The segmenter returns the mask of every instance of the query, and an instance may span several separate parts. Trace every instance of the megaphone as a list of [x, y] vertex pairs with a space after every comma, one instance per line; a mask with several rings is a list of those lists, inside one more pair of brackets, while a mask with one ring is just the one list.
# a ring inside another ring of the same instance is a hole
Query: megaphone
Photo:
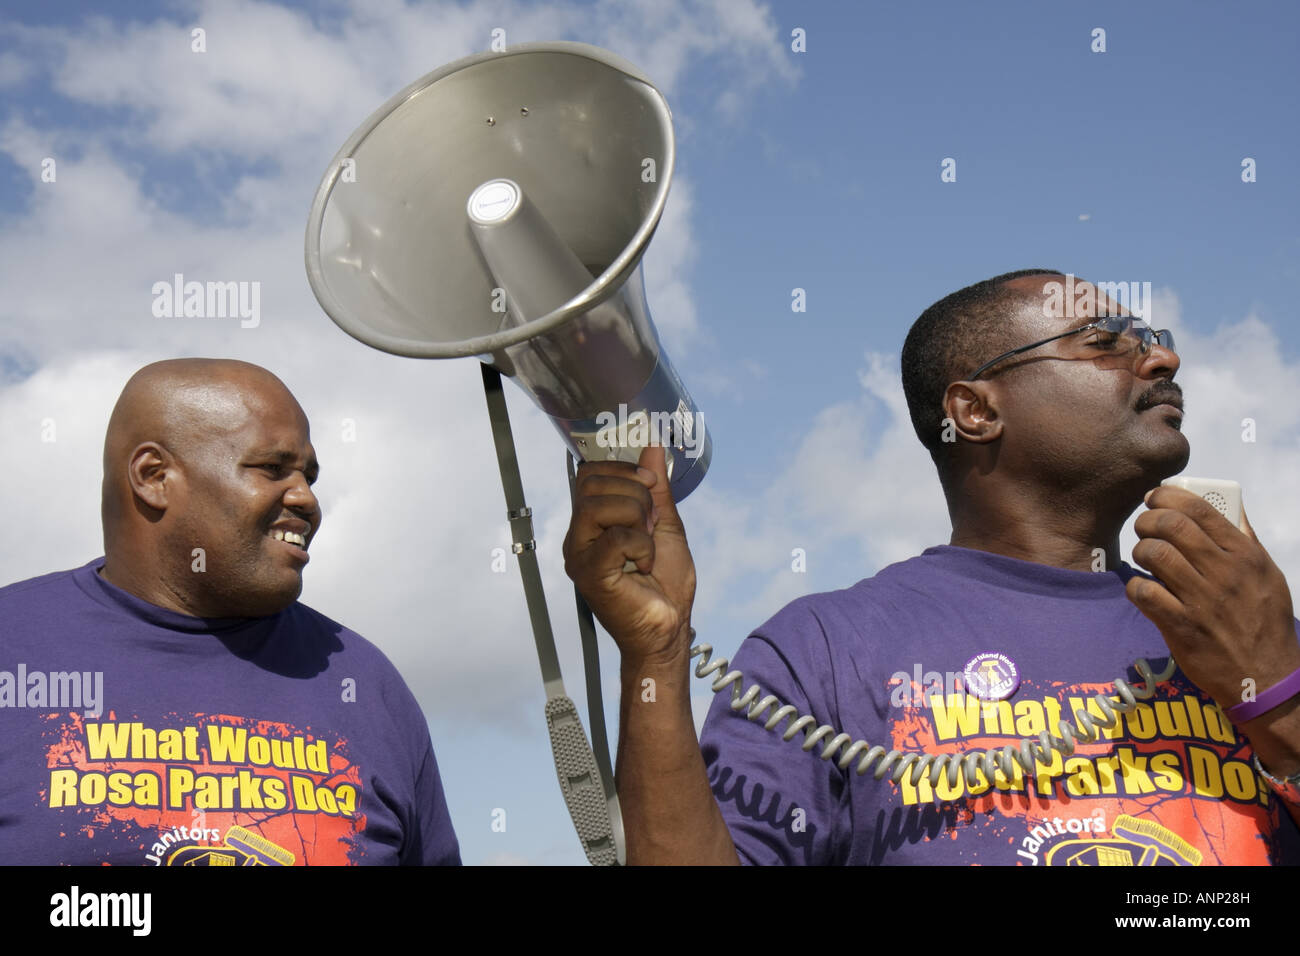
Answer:
[[709, 466], [713, 448], [701, 414], [662, 347], [645, 300], [640, 262], [663, 212], [674, 167], [674, 140], [669, 109], [662, 95], [636, 67], [606, 50], [580, 43], [523, 44], [501, 52], [475, 55], [444, 66], [409, 85], [373, 113], [340, 148], [314, 196], [306, 237], [306, 266], [312, 290], [326, 313], [347, 333], [374, 348], [404, 356], [430, 358], [476, 357], [517, 382], [554, 424], [575, 458], [636, 460], [644, 444], [664, 444], [675, 500], [696, 488]]
[[646, 304], [640, 261], [663, 213], [674, 166], [674, 138], [667, 102], [640, 70], [610, 52], [581, 43], [543, 43], [469, 57], [435, 70], [392, 97], [355, 131], [332, 160], [312, 202], [306, 237], [306, 267], [312, 290], [327, 314], [346, 332], [369, 346], [402, 356], [434, 358], [476, 357], [481, 360], [485, 394], [511, 527], [547, 698], [545, 709], [559, 784], [589, 861], [602, 865], [622, 862], [625, 848], [604, 720], [596, 636], [590, 608], [576, 595], [594, 753], [562, 681], [501, 382], [502, 375], [513, 378], [553, 422], [569, 448], [571, 483], [574, 459], [637, 459], [645, 444], [664, 445], [673, 495], [679, 501], [699, 484], [711, 461], [712, 443], [697, 408], [664, 351]]

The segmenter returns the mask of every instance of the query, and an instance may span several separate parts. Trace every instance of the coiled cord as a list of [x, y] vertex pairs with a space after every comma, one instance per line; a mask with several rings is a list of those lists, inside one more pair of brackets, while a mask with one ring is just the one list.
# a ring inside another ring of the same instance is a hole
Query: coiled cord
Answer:
[[[936, 788], [946, 769], [950, 789], [964, 772], [967, 785], [974, 788], [979, 782], [977, 773], [982, 771], [990, 786], [994, 786], [994, 773], [1000, 770], [1008, 781], [1012, 780], [1017, 763], [1027, 776], [1035, 774], [1038, 763], [1049, 763], [1055, 750], [1067, 757], [1073, 753], [1077, 743], [1092, 743], [1119, 721], [1119, 715], [1133, 710], [1139, 701], [1151, 698], [1158, 683], [1169, 680], [1177, 666], [1171, 656], [1165, 669], [1156, 675], [1146, 659], [1137, 659], [1134, 665], [1144, 684], [1139, 691], [1121, 677], [1114, 681], [1118, 699], [1101, 692], [1093, 698], [1104, 716], [1100, 717], [1081, 709], [1074, 712], [1078, 727], [1062, 719], [1058, 724], [1059, 737], [1043, 730], [1037, 738], [1024, 737], [1019, 744], [958, 754], [906, 753], [867, 743], [824, 724], [806, 730], [818, 722], [810, 715], [798, 715], [798, 709], [770, 695], [757, 699], [762, 692], [756, 683], [742, 693], [743, 673], [733, 669], [710, 682], [715, 694], [730, 686], [732, 711], [747, 709], [747, 719], [756, 722], [764, 719], [764, 729], [774, 732], [781, 722], [795, 716], [781, 735], [788, 742], [802, 729], [806, 731], [802, 749], [809, 752], [828, 736], [819, 756], [827, 761], [843, 748], [836, 765], [843, 771], [857, 758], [856, 774], [864, 775], [875, 762], [874, 778], [880, 780], [889, 775], [892, 781], [899, 784], [911, 769], [911, 785], [916, 787], [928, 772], [930, 785]], [[712, 658], [712, 645], [700, 644], [691, 647], [690, 657], [703, 656], [694, 671], [700, 679], [729, 667], [728, 658]]]

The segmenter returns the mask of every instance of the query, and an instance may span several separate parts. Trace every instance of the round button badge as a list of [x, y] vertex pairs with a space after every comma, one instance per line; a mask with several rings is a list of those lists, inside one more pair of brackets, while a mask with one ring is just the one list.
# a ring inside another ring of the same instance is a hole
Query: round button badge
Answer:
[[963, 673], [964, 684], [967, 693], [985, 701], [996, 701], [1008, 698], [1015, 692], [1019, 685], [1020, 675], [1014, 662], [1006, 655], [996, 652], [986, 652], [975, 655], [966, 663]]

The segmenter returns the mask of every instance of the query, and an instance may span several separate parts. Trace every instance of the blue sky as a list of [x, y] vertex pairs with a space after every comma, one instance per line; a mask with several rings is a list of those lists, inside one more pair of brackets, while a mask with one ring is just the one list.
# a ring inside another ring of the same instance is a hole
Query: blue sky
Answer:
[[[509, 542], [474, 362], [419, 362], [373, 352], [338, 331], [313, 300], [302, 267], [302, 232], [315, 185], [344, 138], [391, 93], [443, 63], [486, 49], [497, 26], [511, 43], [563, 38], [603, 45], [637, 64], [664, 90], [674, 114], [679, 162], [663, 223], [644, 260], [650, 305], [672, 359], [706, 416], [715, 444], [711, 473], [683, 508], [700, 575], [695, 627], [724, 654], [793, 596], [847, 585], [947, 537], [946, 513], [928, 459], [911, 433], [898, 383], [898, 354], [909, 325], [928, 304], [969, 282], [1021, 267], [1057, 268], [1096, 280], [1152, 282], [1157, 324], [1178, 330], [1194, 473], [1241, 479], [1254, 527], [1285, 571], [1300, 571], [1300, 532], [1286, 475], [1300, 462], [1299, 421], [1291, 395], [1299, 344], [1293, 292], [1300, 277], [1297, 9], [1292, 3], [877, 4], [681, 0], [661, 3], [162, 3], [29, 5], [0, 19], [0, 429], [9, 436], [1, 495], [8, 525], [29, 547], [0, 554], [0, 584], [83, 563], [98, 553], [98, 452], [108, 408], [133, 369], [173, 355], [225, 355], [265, 364], [289, 383], [314, 423], [326, 517], [302, 599], [381, 644], [402, 670], [427, 712], [466, 863], [578, 863], [583, 859], [558, 793], [541, 718], [542, 697], [517, 575], [492, 573], [490, 551]], [[516, 389], [509, 395], [570, 693], [583, 704], [570, 590], [558, 554], [568, 517], [558, 436]], [[257, 329], [152, 318], [150, 285], [176, 272], [263, 283], [263, 321]], [[397, 520], [420, 534], [383, 547], [374, 531]], [[39, 421], [59, 421], [58, 445], [37, 448]], [[208, 53], [189, 52], [191, 27], [207, 30]], [[604, 640], [607, 695], [615, 694], [612, 644]], [[57, 158], [58, 182], [41, 183], [42, 158]], [[359, 423], [356, 443], [338, 439], [343, 417]], [[1241, 442], [1242, 418], [1258, 421], [1258, 442]], [[508, 809], [506, 833], [491, 831], [491, 810]], [[791, 571], [791, 549], [806, 549], [807, 572]], [[807, 312], [791, 312], [792, 289], [806, 290]], [[943, 159], [956, 159], [956, 182], [940, 182]], [[1093, 29], [1105, 29], [1106, 52], [1091, 52]], [[806, 53], [790, 49], [793, 29], [806, 31]], [[1257, 182], [1241, 181], [1245, 157], [1256, 161]]]

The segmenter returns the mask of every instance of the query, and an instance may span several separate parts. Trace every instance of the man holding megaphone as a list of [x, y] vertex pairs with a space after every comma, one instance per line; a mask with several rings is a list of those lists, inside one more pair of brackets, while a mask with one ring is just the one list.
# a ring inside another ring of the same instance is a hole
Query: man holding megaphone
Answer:
[[[794, 714], [773, 720], [777, 704], [731, 707], [720, 693], [698, 742], [690, 706], [689, 665], [696, 572], [659, 448], [646, 448], [638, 463], [592, 462], [580, 466], [565, 568], [623, 653], [618, 783], [630, 863], [970, 863], [1054, 865], [1180, 865], [1300, 862], [1300, 646], [1287, 583], [1242, 516], [1239, 528], [1191, 491], [1158, 485], [1189, 461], [1172, 334], [1151, 328], [1084, 282], [1046, 270], [1025, 270], [977, 283], [934, 304], [914, 323], [903, 351], [903, 376], [914, 427], [936, 463], [953, 525], [952, 540], [844, 590], [799, 598], [746, 640], [734, 664], [767, 695], [830, 729], [807, 751], [781, 737]], [[1120, 560], [1119, 530], [1145, 497], [1133, 558], [1150, 576]], [[954, 682], [922, 681], [921, 672], [955, 674]]]
[[[565, 554], [568, 573], [622, 649], [623, 692], [618, 781], [630, 862], [958, 862], [1139, 865], [1300, 860], [1300, 833], [1281, 807], [1300, 805], [1300, 656], [1286, 583], [1244, 522], [1240, 531], [1195, 493], [1162, 487], [1150, 498], [1134, 556], [1159, 582], [1120, 561], [1119, 531], [1147, 492], [1188, 463], [1172, 337], [1119, 310], [1088, 283], [1041, 270], [1003, 275], [947, 296], [917, 319], [903, 352], [904, 382], [915, 429], [936, 463], [954, 526], [951, 541], [843, 591], [796, 600], [750, 637], [735, 662], [762, 694], [716, 698], [701, 743], [694, 732], [688, 683], [695, 570], [675, 504], [700, 483], [712, 460], [700, 413], [663, 349], [645, 299], [641, 260], [664, 212], [677, 154], [667, 102], [643, 72], [618, 56], [580, 43], [540, 43], [468, 57], [425, 75], [382, 104], [343, 144], [323, 177], [309, 216], [304, 259], [315, 296], [338, 326], [369, 346], [412, 358], [480, 358], [491, 426], [544, 685], [558, 779], [590, 860], [614, 862], [619, 806], [592, 793], [605, 746], [588, 747], [561, 679], [500, 382], [509, 376], [551, 420], [580, 469]], [[663, 446], [634, 456], [642, 425], [666, 421]], [[599, 681], [590, 674], [593, 738], [600, 718]]]

